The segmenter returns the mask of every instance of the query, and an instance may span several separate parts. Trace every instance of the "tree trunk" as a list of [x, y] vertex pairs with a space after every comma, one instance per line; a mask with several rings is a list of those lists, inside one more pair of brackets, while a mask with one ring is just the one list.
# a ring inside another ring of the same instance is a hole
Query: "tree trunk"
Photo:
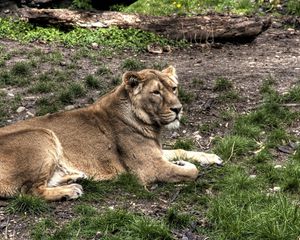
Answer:
[[83, 11], [78, 11], [62, 9], [43, 9], [25, 8], [19, 10], [22, 18], [34, 23], [41, 24], [49, 24], [70, 27], [76, 26], [90, 28], [104, 28], [112, 26], [116, 26], [122, 28], [134, 28], [152, 32], [171, 39], [178, 40], [184, 39], [191, 42], [250, 42], [258, 35], [270, 27], [271, 21], [269, 18], [252, 18], [237, 16], [219, 15], [197, 16], [192, 17], [180, 16], [165, 16], [157, 17], [134, 14], [129, 14], [117, 12]]

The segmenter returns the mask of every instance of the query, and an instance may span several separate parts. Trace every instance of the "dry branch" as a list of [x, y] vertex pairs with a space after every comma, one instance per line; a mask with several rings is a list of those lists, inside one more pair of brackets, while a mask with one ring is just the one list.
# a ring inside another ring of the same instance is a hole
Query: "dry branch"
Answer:
[[63, 9], [45, 9], [25, 8], [19, 10], [22, 18], [34, 23], [41, 24], [48, 24], [59, 25], [68, 27], [72, 27], [76, 26], [88, 28], [104, 28], [112, 26], [116, 26], [122, 28], [134, 28], [152, 32], [176, 40], [185, 39], [192, 42], [202, 42], [206, 41], [215, 42], [250, 42], [258, 35], [267, 29], [270, 25], [271, 19], [241, 17], [224, 15], [194, 16], [195, 17], [175, 16], [165, 16], [157, 17], [106, 11], [105, 12], [97, 11], [78, 11]]

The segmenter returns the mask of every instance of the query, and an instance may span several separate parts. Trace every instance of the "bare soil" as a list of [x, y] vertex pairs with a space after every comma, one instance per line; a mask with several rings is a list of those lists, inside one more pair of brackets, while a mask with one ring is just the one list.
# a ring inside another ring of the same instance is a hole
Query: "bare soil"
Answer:
[[[101, 61], [114, 72], [121, 74], [120, 67], [124, 59], [131, 58], [139, 59], [147, 66], [151, 66], [156, 62], [174, 65], [177, 70], [181, 85], [185, 92], [194, 94], [194, 99], [184, 106], [187, 122], [176, 132], [165, 132], [164, 137], [165, 146], [169, 147], [177, 138], [193, 138], [197, 145], [198, 150], [205, 151], [210, 150], [212, 138], [225, 135], [230, 129], [232, 125], [231, 119], [227, 120], [222, 117], [223, 112], [230, 109], [238, 113], [245, 113], [253, 109], [262, 102], [262, 95], [259, 90], [264, 80], [271, 79], [275, 80], [277, 91], [283, 93], [300, 82], [300, 31], [296, 29], [290, 29], [279, 23], [275, 23], [271, 28], [262, 34], [250, 44], [241, 45], [225, 44], [212, 45], [208, 44], [194, 44], [185, 49], [174, 49], [169, 53], [158, 55], [147, 53], [134, 53], [127, 51], [107, 57], [101, 57]], [[107, 196], [106, 200], [95, 205], [100, 209], [123, 207], [155, 217], [160, 217], [180, 192], [175, 192], [170, 195], [161, 195], [157, 200], [140, 200], [128, 198], [117, 198], [113, 195]], [[8, 200], [0, 200], [0, 239], [30, 239], [29, 231], [35, 223], [39, 221], [40, 216], [16, 215], [7, 214], [5, 210]], [[33, 48], [39, 48], [46, 53], [57, 49], [63, 53], [65, 62], [69, 61], [68, 56], [77, 49], [39, 43], [22, 44], [14, 41], [0, 39], [0, 45], [9, 51], [13, 50], [25, 52]], [[222, 101], [217, 97], [221, 94], [213, 90], [216, 78], [225, 78], [231, 80], [240, 99], [232, 101]], [[55, 221], [60, 222], [68, 221], [74, 217], [72, 209], [76, 201], [51, 203], [52, 211], [48, 215], [54, 217]], [[96, 71], [97, 67], [82, 59], [77, 70], [77, 76], [80, 80], [85, 76]], [[195, 233], [190, 229], [184, 229], [173, 232], [175, 239], [205, 239], [205, 237]], [[29, 98], [23, 98], [22, 105], [34, 112], [36, 101]], [[23, 119], [27, 116], [23, 114], [12, 113], [8, 123]], [[295, 134], [300, 137], [299, 122], [295, 122], [290, 130]], [[214, 127], [207, 132], [203, 134], [198, 128], [205, 123]], [[19, 56], [7, 62], [7, 66], [21, 60]], [[87, 100], [82, 100], [74, 104], [78, 107], [87, 104]], [[19, 92], [23, 89], [5, 89], [9, 92]], [[199, 212], [199, 224], [205, 224]], [[284, 154], [275, 152], [280, 158], [284, 158]], [[187, 211], [193, 211], [192, 206], [187, 206]], [[90, 96], [94, 97], [94, 93]]]

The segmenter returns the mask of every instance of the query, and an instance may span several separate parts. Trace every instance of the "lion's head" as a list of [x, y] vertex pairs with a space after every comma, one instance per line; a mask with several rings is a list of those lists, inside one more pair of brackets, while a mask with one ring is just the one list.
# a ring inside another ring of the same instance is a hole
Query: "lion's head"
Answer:
[[147, 69], [137, 72], [132, 71], [124, 73], [123, 78], [123, 82], [131, 100], [132, 110], [136, 117], [145, 123], [150, 125], [163, 126], [170, 128], [175, 128], [179, 127], [179, 122], [182, 112], [182, 105], [178, 98], [178, 82], [175, 68], [171, 66], [161, 71], [151, 69]]

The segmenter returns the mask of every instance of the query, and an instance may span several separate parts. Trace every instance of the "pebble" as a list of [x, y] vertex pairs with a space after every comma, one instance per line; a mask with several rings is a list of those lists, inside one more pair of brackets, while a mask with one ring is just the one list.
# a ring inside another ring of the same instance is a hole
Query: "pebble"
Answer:
[[92, 48], [96, 49], [100, 46], [98, 44], [94, 42], [94, 43], [91, 44]]
[[257, 176], [253, 174], [254, 175], [250, 175], [249, 178], [253, 179], [257, 177]]
[[69, 105], [64, 108], [66, 111], [67, 111], [75, 109], [75, 106], [73, 105]]
[[275, 169], [282, 168], [282, 165], [275, 165], [274, 167]]
[[7, 9], [5, 10], [4, 11], [5, 15], [6, 14], [10, 13], [10, 11], [11, 10]]
[[29, 111], [27, 111], [26, 114], [30, 117], [34, 117], [36, 115], [34, 114]]
[[16, 111], [17, 113], [21, 113], [26, 110], [26, 108], [22, 106], [20, 106]]
[[7, 96], [9, 97], [13, 97], [16, 96], [12, 93], [7, 93]]

